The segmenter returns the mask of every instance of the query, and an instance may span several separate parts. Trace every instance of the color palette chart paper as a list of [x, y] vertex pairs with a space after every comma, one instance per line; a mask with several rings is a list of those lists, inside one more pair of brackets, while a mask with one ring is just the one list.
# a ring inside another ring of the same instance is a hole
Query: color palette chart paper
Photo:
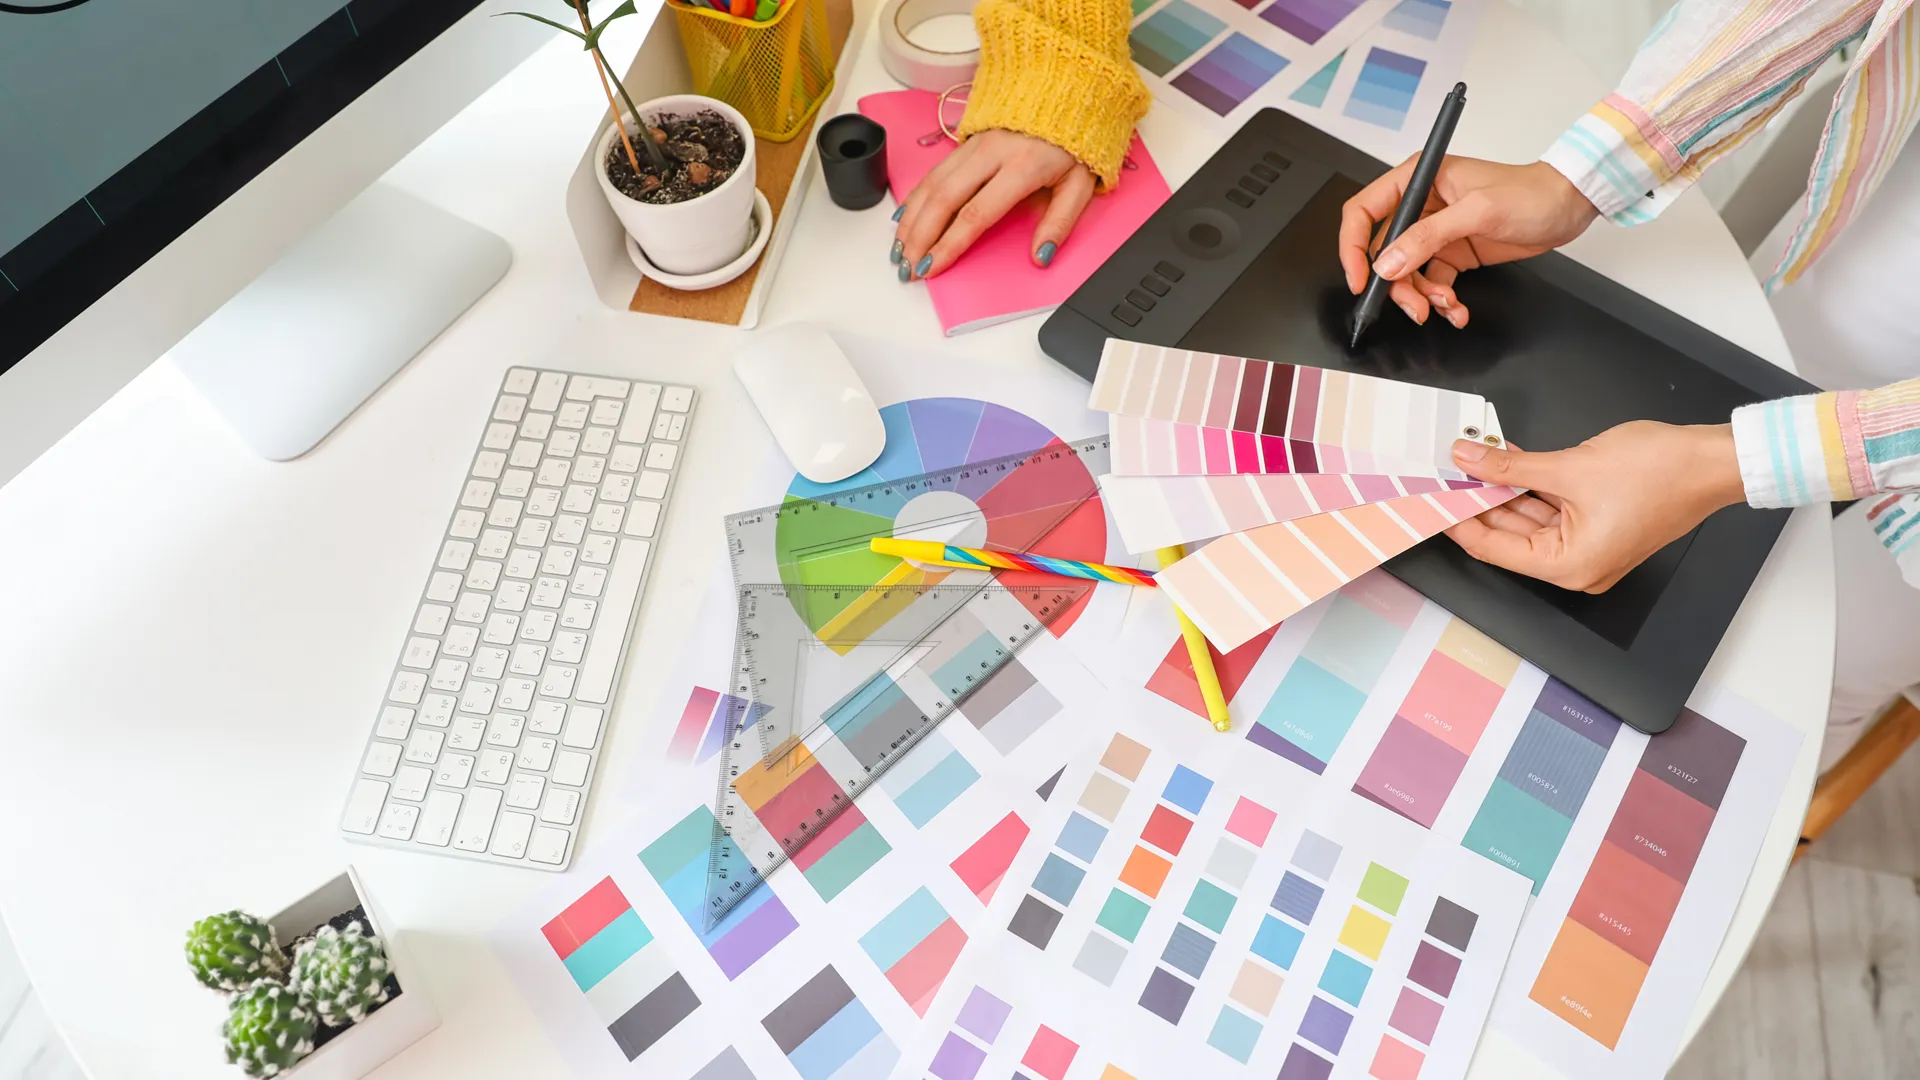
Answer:
[[1483, 0], [1401, 0], [1383, 18], [1293, 92], [1279, 106], [1371, 154], [1389, 161], [1401, 160], [1420, 150], [1443, 96], [1461, 78]]
[[[1378, 570], [1288, 620], [1248, 652], [1231, 653], [1237, 691], [1229, 701], [1236, 733], [1294, 769], [1292, 785], [1314, 777], [1447, 842], [1522, 875], [1533, 895], [1489, 1029], [1490, 1036], [1514, 1040], [1567, 1075], [1589, 1078], [1658, 1074], [1668, 1066], [1776, 807], [1800, 741], [1794, 730], [1731, 694], [1708, 687], [1669, 735], [1648, 739]], [[1162, 604], [1134, 610], [1122, 645], [1126, 664], [1165, 684], [1168, 652], [1181, 646], [1178, 631]], [[1156, 692], [1154, 708], [1197, 715], [1181, 695]], [[1387, 1048], [1388, 1066], [1403, 1053]]]
[[1281, 100], [1362, 33], [1374, 26], [1394, 5], [1391, 0], [1133, 0], [1134, 24], [1130, 40], [1133, 56], [1156, 97], [1193, 105], [1195, 113], [1228, 129], [1239, 124], [1255, 108]]
[[[905, 1054], [906, 1073], [934, 1060], [970, 983], [1015, 1006], [1044, 1007], [1050, 1024], [1085, 1053], [1139, 1075], [1220, 1074], [1246, 1066], [1254, 1076], [1327, 1077], [1338, 1065], [1359, 1076], [1379, 1058], [1390, 1077], [1463, 1075], [1529, 894], [1527, 881], [1273, 756], [1228, 739], [1192, 739], [1194, 718], [1155, 694], [1123, 699], [1119, 732], [1069, 765], [1033, 838], [1013, 864], [984, 925], [928, 1016], [934, 1023]], [[1471, 913], [1477, 930], [1448, 932], [1464, 945], [1435, 944], [1426, 927], [1459, 924], [1455, 911]], [[1408, 985], [1422, 1002], [1406, 1006], [1397, 1036], [1392, 1014]]]
[[1257, 471], [1247, 467], [1257, 454], [1261, 472], [1403, 472], [1406, 465], [1448, 468], [1455, 439], [1501, 439], [1497, 411], [1481, 396], [1346, 372], [1108, 339], [1092, 390], [1089, 407], [1112, 414], [1178, 423], [1199, 431], [1192, 439], [1178, 442], [1172, 455], [1180, 473]]
[[[1107, 475], [1098, 479], [1103, 498], [1128, 550], [1138, 552], [1208, 540], [1222, 535], [1369, 503], [1456, 488], [1483, 486], [1476, 482], [1440, 481], [1428, 477], [1369, 474], [1250, 474], [1229, 476]], [[1115, 417], [1115, 425], [1155, 422]]]
[[[1045, 806], [1042, 790], [1110, 711], [1101, 686], [1056, 639], [1022, 652], [1026, 683], [1003, 692], [1006, 705], [972, 723], [955, 716], [911, 749], [881, 783], [710, 929], [706, 925], [706, 880], [714, 827], [710, 777], [692, 769], [658, 773], [655, 800], [627, 822], [602, 828], [600, 841], [548, 893], [502, 924], [494, 934], [495, 951], [577, 1076], [599, 1077], [881, 1080], [887, 1077], [970, 940], [982, 930], [987, 904]], [[1051, 712], [1013, 712], [1039, 688], [1058, 693]], [[702, 693], [680, 715], [699, 714]]]

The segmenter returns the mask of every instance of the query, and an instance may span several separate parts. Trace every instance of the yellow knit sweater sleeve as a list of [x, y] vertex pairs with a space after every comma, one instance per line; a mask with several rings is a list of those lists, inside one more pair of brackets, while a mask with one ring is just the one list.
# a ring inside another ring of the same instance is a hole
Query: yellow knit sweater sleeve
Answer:
[[961, 136], [998, 128], [1038, 137], [1069, 151], [1095, 174], [1103, 191], [1116, 183], [1134, 126], [1151, 105], [1150, 94], [1133, 66], [1127, 41], [1132, 14], [1128, 0], [980, 0], [973, 12], [981, 43], [981, 58], [960, 129]]

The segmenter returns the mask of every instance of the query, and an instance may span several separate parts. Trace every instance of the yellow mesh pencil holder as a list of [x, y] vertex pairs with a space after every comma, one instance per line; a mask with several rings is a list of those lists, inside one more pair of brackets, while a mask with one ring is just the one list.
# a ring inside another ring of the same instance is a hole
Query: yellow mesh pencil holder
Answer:
[[779, 143], [801, 134], [833, 87], [834, 73], [825, 0], [784, 0], [769, 20], [759, 21], [671, 0], [686, 57], [691, 70], [694, 92], [726, 102], [744, 115], [757, 136]]

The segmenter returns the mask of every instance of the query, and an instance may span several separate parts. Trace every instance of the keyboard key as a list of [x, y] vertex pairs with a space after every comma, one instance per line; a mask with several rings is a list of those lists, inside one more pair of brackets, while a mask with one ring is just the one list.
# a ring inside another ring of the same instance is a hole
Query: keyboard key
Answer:
[[524, 438], [535, 440], [545, 440], [552, 431], [554, 419], [553, 413], [543, 413], [530, 414], [522, 423], [518, 433]]
[[647, 540], [621, 540], [604, 597], [598, 604], [605, 612], [604, 631], [593, 638], [575, 687], [575, 699], [598, 704], [608, 703], [617, 665], [625, 649], [624, 629], [630, 626], [650, 548]]
[[409, 671], [397, 672], [390, 687], [389, 700], [405, 704], [418, 704], [424, 688], [425, 678], [420, 673]]
[[499, 678], [504, 674], [507, 660], [507, 649], [489, 646], [477, 649], [473, 660], [471, 672], [476, 678], [493, 679]]
[[503, 395], [497, 399], [492, 419], [516, 424], [526, 412], [527, 400], [524, 396], [510, 395]]
[[582, 567], [573, 577], [569, 589], [575, 595], [597, 597], [601, 594], [606, 578], [606, 571], [597, 567]]
[[578, 549], [564, 546], [554, 546], [548, 548], [542, 560], [541, 569], [543, 573], [552, 574], [564, 578], [572, 573]]
[[434, 846], [445, 847], [451, 837], [455, 820], [461, 808], [461, 797], [459, 793], [441, 790], [433, 790], [428, 794], [421, 817], [416, 826], [415, 841]]
[[520, 774], [514, 776], [508, 789], [505, 801], [508, 806], [524, 809], [533, 809], [538, 807], [542, 801], [545, 785], [545, 779], [536, 775]]
[[529, 714], [529, 727], [533, 733], [546, 735], [558, 734], [562, 730], [566, 708], [562, 703], [550, 701], [538, 701]]
[[391, 794], [392, 798], [418, 802], [426, 795], [432, 775], [431, 770], [415, 765], [402, 765], [398, 770], [394, 780]]
[[504, 811], [500, 816], [491, 845], [487, 850], [494, 855], [513, 858], [524, 857], [535, 819], [529, 815]]
[[432, 764], [437, 760], [445, 737], [440, 731], [428, 729], [416, 729], [407, 744], [404, 756], [408, 761], [420, 764]]
[[589, 414], [588, 406], [582, 403], [571, 402], [562, 405], [556, 412], [555, 423], [561, 429], [577, 431], [585, 427]]
[[483, 783], [505, 785], [510, 778], [514, 755], [509, 750], [485, 750], [476, 756], [474, 779]]
[[468, 482], [463, 490], [460, 502], [461, 506], [479, 509], [485, 509], [493, 500], [496, 486], [491, 481], [475, 479]]
[[625, 507], [612, 504], [601, 504], [595, 508], [588, 524], [593, 531], [607, 533], [619, 533], [626, 512]]
[[488, 425], [482, 441], [483, 447], [490, 450], [505, 450], [513, 445], [515, 430], [513, 425], [502, 423], [494, 423]]
[[476, 554], [481, 557], [495, 560], [505, 558], [510, 549], [511, 533], [505, 528], [487, 529], [482, 535], [476, 547]]
[[535, 389], [530, 402], [532, 408], [542, 411], [553, 411], [561, 400], [561, 395], [568, 381], [566, 375], [556, 372], [541, 372], [538, 377]]
[[481, 716], [489, 715], [493, 710], [494, 701], [498, 693], [498, 687], [491, 683], [476, 681], [468, 685], [461, 695], [459, 707], [460, 711]]
[[484, 515], [473, 509], [462, 509], [457, 511], [449, 528], [450, 534], [461, 539], [470, 540], [476, 538], [480, 533], [485, 523]]
[[[502, 713], [494, 716], [488, 723], [485, 740], [489, 746], [512, 748], [517, 746], [526, 722], [526, 716]], [[505, 783], [503, 778], [487, 782]]]
[[437, 564], [440, 568], [455, 571], [463, 571], [472, 557], [476, 545], [463, 540], [448, 540], [443, 545]]
[[420, 807], [390, 802], [385, 808], [381, 816], [377, 834], [384, 838], [406, 841], [411, 838], [420, 811]]
[[588, 454], [601, 455], [607, 454], [614, 445], [614, 431], [610, 428], [597, 427], [588, 429], [584, 434], [581, 443], [581, 451]]
[[532, 705], [536, 688], [535, 681], [528, 679], [507, 679], [501, 683], [500, 707], [507, 710], [522, 711], [528, 709]]
[[672, 414], [664, 413], [657, 415], [651, 434], [653, 439], [665, 439], [671, 428], [672, 419], [676, 418]]
[[[606, 479], [600, 486], [599, 497], [604, 500], [623, 504], [630, 498], [633, 481], [632, 476], [614, 476]], [[476, 519], [475, 527], [477, 535], [478, 522]]]
[[666, 470], [672, 469], [676, 463], [679, 446], [666, 443], [656, 443], [649, 445], [644, 463], [648, 468]]
[[616, 399], [598, 400], [593, 404], [591, 412], [591, 423], [598, 425], [613, 425], [618, 423], [623, 411], [623, 401]]
[[534, 518], [523, 519], [516, 534], [516, 543], [528, 547], [540, 547], [546, 543], [552, 524], [548, 519]]
[[554, 783], [576, 786], [584, 786], [590, 772], [592, 759], [588, 754], [572, 751], [560, 751], [557, 756], [550, 775]]
[[487, 621], [483, 639], [492, 645], [511, 645], [517, 634], [520, 620], [518, 616], [496, 612]]
[[609, 564], [612, 558], [616, 541], [611, 537], [600, 535], [587, 537], [582, 543], [580, 549], [580, 557], [583, 562], [600, 565]]
[[556, 488], [535, 488], [525, 503], [525, 513], [541, 517], [552, 517], [559, 508], [561, 493]]
[[570, 431], [556, 431], [549, 439], [546, 445], [546, 452], [551, 455], [567, 458], [571, 458], [577, 453], [580, 437], [578, 432]]
[[576, 459], [572, 473], [572, 477], [575, 481], [588, 484], [597, 484], [603, 476], [605, 459], [597, 456], [587, 455]]
[[382, 777], [392, 777], [397, 767], [402, 750], [401, 746], [396, 743], [376, 741], [370, 744], [362, 763], [361, 772]]
[[477, 852], [486, 850], [500, 806], [503, 794], [497, 789], [481, 787], [468, 792], [454, 829], [453, 845], [460, 850]]
[[508, 371], [503, 382], [503, 392], [522, 395], [530, 393], [534, 388], [536, 376], [533, 371], [523, 368], [515, 368]]
[[445, 629], [453, 610], [445, 605], [422, 604], [413, 626], [414, 632], [431, 635], [438, 635]]
[[558, 488], [566, 483], [571, 471], [571, 465], [568, 460], [559, 458], [548, 458], [541, 463], [537, 476], [540, 485]]
[[495, 592], [494, 604], [496, 609], [518, 612], [524, 610], [529, 592], [529, 587], [526, 581], [505, 581]]
[[379, 737], [398, 740], [405, 737], [413, 722], [414, 710], [395, 706], [383, 706], [375, 732]]
[[463, 687], [468, 668], [468, 663], [452, 659], [442, 659], [436, 667], [429, 683], [433, 689], [456, 694]]
[[554, 665], [548, 668], [541, 680], [539, 692], [545, 696], [563, 699], [570, 698], [577, 673], [576, 668]]
[[564, 509], [573, 514], [584, 514], [592, 510], [595, 500], [595, 488], [588, 484], [575, 484], [568, 487], [563, 505]]
[[518, 759], [518, 764], [520, 768], [543, 773], [551, 764], [557, 744], [554, 739], [543, 737], [531, 737], [523, 742]]
[[603, 709], [574, 705], [570, 711], [562, 741], [564, 745], [578, 749], [591, 749], [597, 742], [604, 714]]
[[622, 442], [642, 443], [646, 441], [662, 391], [658, 384], [636, 383], [629, 397], [627, 413], [621, 426], [619, 437]]
[[461, 716], [455, 718], [448, 730], [447, 748], [460, 751], [472, 751], [480, 748], [489, 721], [477, 716]]
[[439, 641], [424, 637], [410, 637], [405, 647], [401, 661], [403, 666], [422, 670], [431, 669], [439, 648]]
[[476, 627], [462, 625], [450, 628], [444, 636], [442, 650], [445, 655], [469, 658], [473, 655], [474, 647], [478, 640], [479, 631]]
[[454, 617], [457, 621], [472, 624], [480, 623], [486, 618], [490, 604], [490, 599], [485, 593], [473, 592], [463, 592], [454, 606]]
[[510, 578], [525, 579], [532, 578], [537, 570], [540, 557], [538, 551], [523, 549], [515, 549], [508, 557], [505, 564], [505, 572]]
[[494, 502], [488, 513], [488, 523], [497, 527], [511, 529], [520, 522], [524, 504], [521, 500], [502, 497]]
[[350, 832], [361, 834], [371, 834], [374, 830], [381, 808], [385, 801], [389, 785], [381, 781], [363, 778], [355, 781], [342, 820], [342, 828]]
[[461, 579], [458, 573], [447, 571], [436, 571], [431, 577], [427, 592], [427, 599], [445, 603], [449, 603], [457, 597]]
[[575, 514], [561, 514], [554, 519], [554, 525], [550, 538], [550, 542], [566, 545], [574, 545], [580, 543], [586, 532], [586, 517]]
[[560, 865], [565, 861], [570, 835], [566, 830], [537, 825], [528, 846], [528, 859], [534, 862], [550, 865]]
[[579, 799], [579, 792], [553, 787], [548, 789], [539, 812], [540, 819], [545, 822], [559, 824], [573, 824], [578, 807]]
[[631, 444], [620, 444], [612, 450], [609, 457], [609, 467], [612, 471], [620, 473], [633, 473], [639, 468], [644, 454], [642, 446]]
[[[572, 664], [580, 662], [584, 655], [589, 635], [575, 631], [564, 631], [556, 634], [549, 655], [553, 661]], [[604, 574], [604, 571], [595, 570], [591, 572]], [[583, 575], [589, 571], [583, 570]]]
[[496, 588], [503, 568], [501, 562], [490, 560], [477, 560], [469, 566], [466, 583], [470, 588], [483, 591], [491, 591]]
[[558, 608], [565, 597], [567, 583], [562, 579], [550, 577], [540, 577], [535, 585], [531, 601], [535, 607], [553, 609]]
[[[575, 598], [567, 601], [565, 607], [560, 614], [560, 624], [568, 629], [585, 630], [592, 628], [595, 612], [598, 605], [596, 601], [582, 598]], [[620, 571], [616, 566], [616, 574]]]
[[508, 462], [517, 469], [531, 469], [540, 463], [543, 452], [543, 443], [527, 440], [521, 440], [514, 443]]
[[684, 415], [675, 415], [671, 419], [665, 438], [671, 441], [678, 441], [683, 438], [688, 418]]
[[556, 620], [553, 611], [530, 611], [524, 616], [521, 634], [523, 639], [542, 642], [551, 641]]
[[653, 470], [648, 470], [641, 473], [636, 484], [634, 493], [637, 497], [651, 499], [664, 499], [668, 486], [670, 473]]
[[627, 509], [627, 518], [625, 524], [625, 535], [635, 537], [652, 537], [656, 532], [662, 504], [654, 501], [641, 500], [631, 503]]
[[537, 675], [545, 665], [547, 648], [543, 646], [530, 644], [521, 644], [513, 647], [510, 669], [514, 673], [524, 675]]
[[689, 411], [692, 406], [693, 392], [690, 388], [682, 387], [670, 387], [665, 389], [661, 399], [660, 407], [670, 412], [684, 413]]
[[449, 724], [456, 708], [456, 699], [448, 694], [427, 694], [421, 704], [418, 722], [429, 727], [444, 728]]
[[622, 398], [628, 394], [630, 385], [627, 381], [605, 377], [576, 375], [570, 380], [567, 396], [570, 400], [588, 400], [595, 397], [610, 397]]
[[474, 758], [465, 754], [450, 753], [443, 756], [436, 769], [435, 782], [443, 787], [460, 788], [467, 787], [474, 764]]

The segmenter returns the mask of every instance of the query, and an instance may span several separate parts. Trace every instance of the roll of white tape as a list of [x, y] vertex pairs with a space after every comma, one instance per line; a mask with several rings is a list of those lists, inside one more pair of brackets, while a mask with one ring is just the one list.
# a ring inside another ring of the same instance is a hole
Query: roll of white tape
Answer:
[[974, 43], [963, 49], [943, 50], [916, 45], [908, 37], [916, 27], [935, 19], [949, 20], [954, 15], [970, 21], [974, 0], [888, 0], [880, 15], [881, 46], [883, 65], [895, 79], [913, 88], [939, 93], [959, 84], [971, 81], [979, 62], [979, 49], [975, 35], [965, 35]]

